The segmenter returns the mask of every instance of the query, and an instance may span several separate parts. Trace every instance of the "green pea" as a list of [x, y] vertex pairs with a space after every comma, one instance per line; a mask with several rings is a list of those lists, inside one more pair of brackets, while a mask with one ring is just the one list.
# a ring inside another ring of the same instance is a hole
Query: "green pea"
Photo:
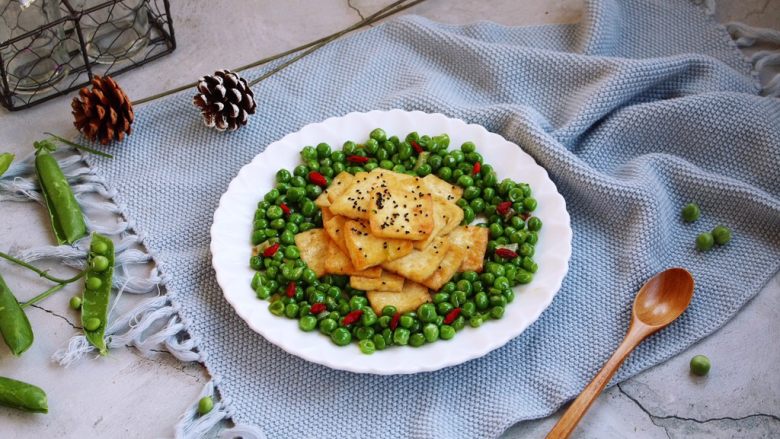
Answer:
[[[375, 343], [371, 340], [365, 339], [363, 339], [358, 342], [358, 346], [361, 352], [361, 353], [369, 355], [374, 353], [376, 349]], [[362, 329], [364, 328], [359, 328]]]
[[291, 181], [290, 186], [291, 184], [291, 187], [301, 188], [305, 188], [307, 181], [305, 177], [301, 176], [294, 176]]
[[364, 311], [361, 317], [361, 324], [365, 327], [369, 327], [378, 322], [378, 318], [374, 312], [370, 307], [365, 307], [363, 311]]
[[392, 166], [392, 171], [399, 173], [403, 173], [407, 170], [406, 169], [403, 165], [399, 164]]
[[473, 316], [475, 314], [476, 310], [476, 306], [474, 302], [472, 301], [468, 301], [462, 305], [461, 308], [461, 315], [465, 317], [465, 318], [469, 318]]
[[454, 307], [451, 303], [447, 302], [443, 302], [439, 304], [437, 304], [437, 312], [441, 315], [445, 315], [454, 309]]
[[538, 265], [534, 262], [532, 258], [527, 256], [522, 258], [521, 264], [522, 268], [529, 272], [534, 273], [538, 270]]
[[422, 333], [414, 333], [410, 336], [409, 341], [409, 345], [413, 347], [419, 347], [425, 344], [426, 339]]
[[317, 157], [321, 159], [325, 158], [330, 156], [331, 152], [331, 147], [326, 143], [321, 143], [317, 145], [316, 150]]
[[330, 157], [333, 164], [339, 163], [343, 163], [344, 162], [346, 158], [346, 154], [344, 152], [338, 151], [333, 151]]
[[452, 176], [452, 169], [446, 166], [446, 162], [443, 167], [442, 167], [438, 170], [437, 175], [442, 179], [446, 181], [450, 180]]
[[483, 187], [486, 189], [492, 189], [496, 186], [497, 182], [497, 175], [495, 172], [486, 170], [487, 164], [482, 166], [481, 174], [484, 175], [483, 180]]
[[98, 318], [94, 317], [86, 319], [83, 323], [84, 328], [88, 331], [96, 331], [101, 325], [101, 320]]
[[332, 318], [328, 317], [328, 318], [323, 319], [319, 322], [319, 326], [320, 332], [326, 335], [331, 335], [334, 330], [338, 327], [338, 323]]
[[444, 340], [449, 340], [453, 338], [455, 336], [456, 332], [454, 328], [452, 326], [448, 325], [442, 325], [440, 329], [440, 338]]
[[[317, 198], [323, 191], [321, 187], [313, 184], [308, 184], [305, 188], [305, 194], [308, 198], [313, 199]], [[328, 176], [332, 176], [333, 172], [331, 171], [330, 173], [326, 172], [323, 172], [323, 175]]]
[[709, 359], [703, 355], [696, 355], [691, 359], [690, 364], [690, 369], [692, 373], [698, 376], [704, 376], [708, 373], [711, 368], [711, 364]]
[[[304, 188], [300, 187], [289, 187], [286, 193], [286, 197], [288, 201], [296, 202], [302, 199], [306, 196], [306, 192]], [[272, 206], [268, 208], [270, 209], [274, 208], [278, 206]], [[275, 208], [273, 212], [276, 212]]]
[[434, 304], [437, 304], [449, 301], [449, 293], [440, 292], [435, 294], [434, 293], [433, 300], [432, 298]]
[[476, 294], [474, 300], [476, 307], [480, 310], [484, 310], [488, 308], [489, 306], [489, 300], [487, 294], [483, 292], [481, 292]]
[[294, 244], [294, 236], [295, 236], [293, 232], [289, 230], [286, 230], [281, 233], [280, 238], [280, 243], [286, 245], [290, 245]]
[[510, 288], [509, 287], [509, 282], [507, 278], [503, 276], [501, 276], [496, 278], [493, 284], [494, 288], [501, 289], [501, 290]]
[[376, 128], [370, 132], [370, 138], [378, 142], [384, 142], [387, 138], [386, 132], [382, 129], [380, 128]]
[[379, 162], [379, 167], [381, 167], [383, 169], [389, 170], [393, 168], [394, 167], [394, 163], [393, 162], [389, 160], [384, 159]]
[[416, 132], [411, 132], [405, 137], [405, 141], [410, 143], [413, 142], [418, 142], [420, 141], [420, 137], [418, 133]]
[[534, 198], [528, 197], [523, 200], [523, 204], [524, 208], [528, 211], [533, 211], [536, 209], [537, 205], [538, 204], [536, 199]]
[[200, 399], [198, 403], [198, 415], [202, 416], [208, 413], [212, 410], [214, 405], [213, 398], [209, 396], [205, 396]]
[[728, 243], [731, 239], [731, 233], [730, 229], [721, 225], [717, 225], [712, 231], [712, 235], [715, 243], [719, 245], [724, 245]]
[[519, 246], [519, 250], [518, 253], [522, 256], [533, 256], [535, 252], [534, 246], [528, 243], [524, 243]]
[[98, 277], [88, 277], [85, 283], [86, 288], [90, 290], [98, 290], [103, 284], [102, 280]]
[[533, 231], [538, 231], [540, 230], [542, 226], [542, 222], [539, 218], [534, 216], [535, 217], [532, 217], [528, 218], [527, 222], [528, 230]]
[[81, 308], [82, 304], [82, 299], [78, 296], [73, 296], [69, 301], [69, 307], [72, 309], [77, 310]]
[[427, 164], [423, 164], [417, 169], [416, 174], [421, 177], [424, 177], [432, 173], [432, 168], [431, 166]]
[[317, 158], [317, 152], [315, 148], [311, 146], [305, 146], [301, 151], [300, 153], [301, 157], [304, 162], [313, 160]]
[[278, 218], [274, 220], [273, 220], [269, 223], [269, 227], [275, 230], [280, 230], [284, 228], [286, 223], [284, 219], [282, 218]]
[[409, 341], [410, 333], [408, 329], [402, 327], [398, 327], [393, 333], [393, 342], [398, 345], [407, 345]]
[[440, 331], [438, 326], [433, 323], [428, 323], [423, 326], [422, 333], [424, 337], [426, 342], [433, 342], [438, 340]]
[[384, 315], [383, 315], [377, 319], [377, 322], [381, 328], [385, 328], [389, 327], [389, 323], [391, 322], [392, 317]]
[[263, 300], [267, 299], [271, 294], [272, 293], [271, 289], [267, 286], [263, 285], [260, 285], [255, 288], [255, 293], [257, 298]]
[[[474, 186], [469, 186], [465, 188], [465, 189], [462, 196], [467, 200], [472, 200], [478, 197], [481, 193], [481, 191], [478, 187]], [[462, 177], [460, 178], [462, 179], [466, 176]]]
[[307, 315], [300, 318], [299, 323], [299, 328], [305, 332], [309, 332], [313, 331], [316, 327], [318, 322], [316, 317], [311, 315]]
[[402, 315], [399, 319], [399, 325], [403, 328], [409, 329], [414, 323], [414, 318], [408, 315]]
[[700, 218], [700, 210], [699, 206], [693, 203], [689, 203], [683, 207], [681, 214], [684, 221], [687, 222], [694, 222]]
[[700, 251], [706, 251], [711, 249], [714, 245], [714, 238], [712, 234], [708, 232], [705, 232], [698, 235], [696, 239], [696, 248]]
[[495, 274], [488, 272], [482, 272], [484, 273], [480, 274], [480, 278], [483, 283], [488, 285], [492, 285], [495, 279]]
[[385, 349], [387, 345], [386, 340], [381, 334], [375, 334], [372, 339], [374, 343], [376, 351], [377, 350], [381, 350]]
[[461, 145], [461, 151], [465, 154], [475, 152], [476, 147], [474, 143], [470, 141], [467, 141]]
[[498, 223], [494, 223], [489, 226], [489, 231], [490, 237], [494, 239], [499, 237], [503, 235], [503, 227]]
[[106, 270], [109, 266], [109, 260], [105, 256], [99, 255], [93, 257], [90, 266], [90, 270], [97, 272], [102, 272]]
[[266, 211], [266, 215], [268, 219], [272, 220], [280, 218], [283, 216], [283, 210], [278, 206], [274, 205], [269, 207]]
[[432, 154], [427, 158], [426, 163], [427, 164], [431, 167], [432, 172], [434, 171], [438, 171], [439, 169], [442, 165], [442, 157], [438, 155]]
[[391, 305], [388, 305], [382, 308], [382, 315], [392, 317], [397, 311], [396, 307]]
[[[293, 173], [294, 176], [302, 177], [302, 178], [307, 176], [310, 170], [309, 169], [306, 165], [299, 165], [294, 168]], [[294, 178], [290, 181], [294, 183]]]
[[437, 316], [436, 311], [436, 306], [430, 303], [425, 303], [420, 305], [417, 310], [417, 314], [422, 322], [426, 322], [426, 323], [434, 321]]
[[288, 170], [284, 169], [280, 169], [276, 174], [276, 182], [279, 183], [287, 183], [291, 180], [292, 176], [290, 172]]
[[370, 340], [374, 336], [375, 332], [374, 328], [362, 326], [363, 327], [357, 327], [354, 331], [354, 336], [359, 340]]
[[273, 314], [277, 316], [280, 316], [284, 314], [285, 308], [285, 304], [280, 300], [274, 300], [276, 301], [272, 301], [269, 305], [269, 311]]
[[307, 200], [305, 201], [304, 201], [301, 207], [301, 212], [304, 216], [309, 217], [310, 217], [315, 214], [318, 208], [317, 207], [311, 200]]
[[522, 284], [527, 284], [531, 282], [533, 278], [533, 274], [530, 272], [522, 270], [519, 270], [516, 274], [514, 279], [517, 283]]
[[299, 225], [304, 222], [304, 216], [299, 213], [293, 213], [288, 217], [288, 222], [298, 225]]
[[349, 303], [350, 309], [351, 311], [360, 310], [367, 306], [368, 302], [366, 298], [364, 297], [358, 296], [354, 296], [350, 298]]
[[352, 335], [348, 329], [342, 327], [338, 327], [330, 332], [331, 339], [333, 343], [339, 346], [343, 346], [347, 345], [352, 341]]
[[375, 169], [379, 166], [378, 163], [374, 162], [369, 162], [364, 165], [364, 169], [368, 172], [369, 172]]
[[464, 218], [462, 222], [462, 223], [467, 225], [474, 221], [474, 220], [476, 216], [475, 212], [471, 207], [467, 206], [462, 209], [464, 213]]
[[264, 200], [270, 203], [272, 203], [276, 201], [280, 195], [279, 191], [276, 188], [272, 189], [264, 196]]
[[469, 187], [473, 185], [473, 178], [467, 175], [463, 175], [458, 178], [457, 183], [460, 186], [465, 188]]
[[469, 204], [469, 206], [472, 210], [476, 214], [482, 213], [485, 209], [485, 203], [483, 199], [479, 198], [474, 198]]
[[527, 235], [524, 231], [517, 231], [519, 232], [512, 233], [509, 237], [510, 242], [513, 243], [520, 244], [524, 243]]
[[285, 308], [284, 314], [289, 318], [296, 318], [298, 314], [299, 309], [299, 305], [293, 302], [287, 304]]
[[509, 200], [513, 202], [517, 202], [523, 199], [523, 193], [521, 189], [517, 188], [513, 188], [508, 191], [508, 196]]
[[528, 244], [535, 245], [538, 241], [538, 233], [534, 232], [530, 232], [527, 236], [526, 241]]
[[285, 258], [290, 259], [299, 259], [300, 257], [300, 252], [298, 248], [294, 246], [289, 246], [285, 248], [284, 253]]

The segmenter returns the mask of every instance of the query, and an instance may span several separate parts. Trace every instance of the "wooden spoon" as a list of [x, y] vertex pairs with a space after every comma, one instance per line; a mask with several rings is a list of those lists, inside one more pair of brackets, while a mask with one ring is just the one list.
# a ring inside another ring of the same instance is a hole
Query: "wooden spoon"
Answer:
[[633, 304], [632, 319], [627, 333], [623, 341], [600, 371], [569, 407], [546, 437], [550, 439], [568, 438], [582, 417], [602, 391], [625, 359], [638, 344], [650, 335], [670, 324], [686, 310], [693, 296], [694, 280], [687, 270], [680, 268], [671, 268], [652, 277], [639, 291]]

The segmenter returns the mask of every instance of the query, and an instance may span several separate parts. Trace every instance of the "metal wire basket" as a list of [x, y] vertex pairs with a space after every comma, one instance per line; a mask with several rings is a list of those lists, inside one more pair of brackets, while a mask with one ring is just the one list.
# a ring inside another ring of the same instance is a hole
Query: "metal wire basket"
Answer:
[[12, 111], [23, 109], [78, 89], [88, 84], [94, 75], [115, 76], [172, 52], [176, 45], [168, 0], [0, 0], [0, 101], [4, 107]]

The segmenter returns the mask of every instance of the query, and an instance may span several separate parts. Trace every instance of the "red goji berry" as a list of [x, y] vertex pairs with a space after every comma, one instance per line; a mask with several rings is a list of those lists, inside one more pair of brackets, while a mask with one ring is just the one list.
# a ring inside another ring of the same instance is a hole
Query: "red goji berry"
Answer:
[[351, 155], [346, 158], [348, 162], [360, 164], [364, 164], [368, 162], [370, 158], [366, 157], [357, 155]]
[[496, 206], [496, 208], [497, 212], [502, 215], [506, 215], [509, 211], [512, 205], [512, 201], [505, 201], [500, 203]]
[[500, 248], [495, 250], [495, 254], [501, 258], [510, 259], [518, 257], [517, 253], [509, 249], [505, 248]]
[[290, 208], [285, 204], [287, 203], [281, 203], [280, 206], [285, 215], [289, 215], [291, 211], [290, 212]]
[[452, 323], [460, 314], [461, 312], [461, 308], [457, 307], [459, 308], [455, 308], [448, 313], [445, 317], [443, 321], [443, 323], [448, 325]]
[[320, 173], [316, 171], [310, 171], [308, 177], [309, 175], [309, 180], [310, 182], [319, 186], [323, 187], [327, 186], [327, 181], [325, 177]]
[[392, 317], [391, 321], [390, 322], [389, 327], [391, 330], [395, 330], [397, 328], [401, 314], [400, 312], [396, 312]]
[[347, 314], [343, 319], [343, 325], [346, 326], [350, 325], [356, 322], [362, 316], [363, 312], [362, 310], [356, 310]]
[[415, 141], [411, 141], [410, 143], [414, 150], [419, 154], [423, 152], [424, 152], [423, 148], [416, 142]]
[[481, 165], [479, 162], [475, 162], [472, 169], [472, 175], [476, 175], [480, 173], [481, 169]]
[[296, 283], [293, 281], [288, 284], [288, 285], [286, 289], [286, 293], [287, 297], [291, 298], [295, 296], [296, 290]]
[[311, 314], [318, 314], [326, 310], [326, 305], [323, 303], [315, 303], [311, 306], [310, 310]]
[[266, 257], [271, 257], [277, 252], [280, 247], [280, 243], [275, 243], [263, 251], [263, 256]]

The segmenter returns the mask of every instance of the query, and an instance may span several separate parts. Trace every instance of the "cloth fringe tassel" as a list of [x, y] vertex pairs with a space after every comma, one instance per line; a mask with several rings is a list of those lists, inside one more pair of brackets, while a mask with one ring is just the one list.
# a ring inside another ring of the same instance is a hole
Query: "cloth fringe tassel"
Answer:
[[[211, 380], [204, 387], [195, 401], [187, 409], [178, 422], [175, 428], [175, 439], [200, 439], [209, 435], [214, 436], [214, 430], [223, 427], [219, 424], [224, 423], [232, 416], [226, 408], [226, 402], [221, 399], [216, 387], [216, 380]], [[266, 435], [259, 428], [249, 425], [238, 425], [221, 431], [218, 436], [219, 439], [266, 439]], [[214, 403], [212, 410], [205, 414], [199, 416], [198, 411], [199, 400], [205, 397], [211, 397]]]
[[770, 50], [759, 50], [751, 55], [750, 60], [759, 76], [763, 78], [770, 78], [764, 80], [762, 86], [762, 95], [772, 97], [780, 97], [780, 72], [777, 68], [780, 64], [780, 31], [773, 29], [754, 27], [738, 22], [733, 22], [726, 25], [727, 30], [734, 40], [737, 47], [745, 49], [762, 45], [777, 46]]

